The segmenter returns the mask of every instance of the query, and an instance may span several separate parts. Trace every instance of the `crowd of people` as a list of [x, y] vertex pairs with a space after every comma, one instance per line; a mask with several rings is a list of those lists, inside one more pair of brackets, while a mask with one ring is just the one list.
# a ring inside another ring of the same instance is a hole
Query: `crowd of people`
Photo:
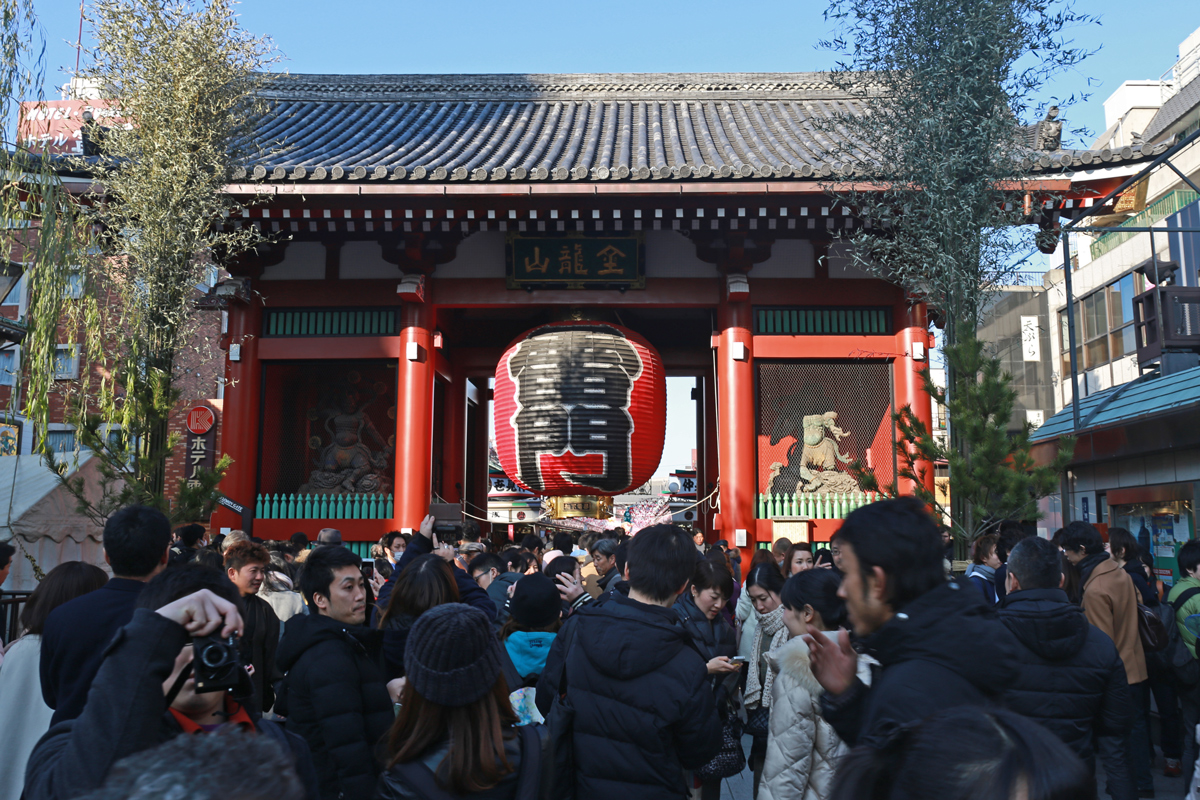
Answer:
[[[1075, 521], [1046, 541], [1009, 522], [976, 541], [967, 574], [953, 577], [943, 530], [915, 499], [873, 503], [850, 514], [828, 546], [779, 540], [742, 565], [739, 550], [670, 525], [595, 533], [560, 531], [493, 546], [469, 523], [441, 542], [428, 516], [415, 534], [390, 532], [362, 559], [330, 528], [282, 542], [259, 540], [238, 530], [214, 538], [199, 524], [176, 529], [157, 510], [131, 506], [107, 519], [102, 545], [111, 573], [80, 562], [61, 563], [44, 577], [22, 611], [22, 636], [6, 648], [0, 671], [0, 800], [151, 797], [336, 800], [421, 798], [719, 800], [724, 780], [749, 770], [758, 800], [981, 798], [1072, 800], [1095, 797], [1097, 761], [1112, 799], [1153, 796], [1151, 710], [1156, 708], [1164, 774], [1180, 777], [1180, 797], [1193, 782], [1200, 703], [1200, 668], [1188, 619], [1200, 613], [1200, 542], [1187, 542], [1177, 555], [1183, 578], [1164, 595], [1134, 535]], [[0, 544], [0, 569], [13, 558]]]

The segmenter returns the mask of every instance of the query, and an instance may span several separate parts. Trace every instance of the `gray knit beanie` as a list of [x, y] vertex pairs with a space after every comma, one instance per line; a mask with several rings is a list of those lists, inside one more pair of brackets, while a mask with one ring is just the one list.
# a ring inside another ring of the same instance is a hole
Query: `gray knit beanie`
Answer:
[[437, 704], [450, 707], [460, 707], [475, 702], [491, 691], [501, 671], [500, 644], [486, 615], [464, 604], [452, 603], [436, 606], [420, 615], [411, 628], [405, 647], [404, 663], [407, 679], [423, 698]]

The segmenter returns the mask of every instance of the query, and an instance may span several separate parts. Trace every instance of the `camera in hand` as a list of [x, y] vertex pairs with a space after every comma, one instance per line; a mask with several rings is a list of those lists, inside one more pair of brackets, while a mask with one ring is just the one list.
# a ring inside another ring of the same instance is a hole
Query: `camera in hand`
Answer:
[[210, 636], [193, 638], [193, 669], [195, 692], [202, 693], [234, 690], [239, 686], [245, 671], [240, 659], [237, 638], [232, 636], [227, 638]]

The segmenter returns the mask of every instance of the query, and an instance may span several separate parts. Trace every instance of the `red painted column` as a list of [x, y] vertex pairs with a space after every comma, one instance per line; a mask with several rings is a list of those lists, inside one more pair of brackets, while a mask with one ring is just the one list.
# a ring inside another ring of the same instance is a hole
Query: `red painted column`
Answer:
[[459, 364], [452, 364], [450, 382], [446, 389], [444, 412], [446, 416], [443, 422], [442, 472], [442, 497], [448, 502], [461, 502], [465, 496], [467, 388], [465, 372]]
[[[701, 414], [703, 421], [703, 436], [698, 443], [703, 453], [703, 469], [698, 471], [699, 491], [697, 500], [707, 496], [718, 486], [720, 471], [717, 435], [717, 405], [713, 373], [709, 371], [701, 378], [702, 394]], [[723, 537], [715, 534], [714, 526], [715, 502], [710, 501], [703, 506], [705, 531], [711, 542]]]
[[[472, 380], [475, 385], [478, 400], [472, 422], [473, 428], [471, 438], [471, 471], [468, 477], [475, 498], [468, 511], [477, 517], [486, 517], [488, 491], [490, 487], [489, 478], [489, 442], [488, 438], [491, 409], [489, 401], [491, 392], [486, 376]], [[480, 526], [482, 534], [489, 536], [495, 531], [491, 523], [476, 520]], [[504, 526], [497, 527], [505, 537], [508, 533]]]
[[396, 416], [396, 469], [393, 525], [399, 529], [418, 529], [430, 503], [432, 456], [434, 371], [433, 358], [433, 308], [427, 303], [404, 303], [401, 310], [400, 351], [398, 369], [398, 390]]
[[[752, 310], [749, 302], [723, 302], [720, 307], [718, 321], [720, 328], [718, 337], [716, 375], [719, 454], [721, 536], [742, 549], [743, 563], [748, 565], [753, 554], [756, 534], [755, 498], [757, 490], [755, 454], [755, 420], [752, 339]], [[739, 530], [746, 532], [744, 540], [739, 542]]]
[[[262, 369], [257, 352], [262, 330], [262, 304], [260, 299], [252, 294], [248, 303], [232, 305], [229, 310], [229, 345], [231, 350], [240, 346], [239, 360], [226, 359], [228, 383], [225, 387], [222, 418], [221, 450], [232, 458], [233, 462], [218, 487], [229, 499], [251, 509], [255, 507], [257, 484]], [[239, 529], [244, 525], [241, 516], [224, 507], [218, 507], [215, 526]]]
[[[895, 308], [897, 353], [902, 354], [894, 360], [895, 401], [897, 410], [908, 405], [920, 421], [932, 431], [932, 404], [919, 373], [928, 366], [929, 350], [926, 306], [922, 303], [910, 304], [906, 300]], [[931, 492], [934, 487], [934, 464], [922, 461], [917, 464], [917, 474], [924, 472], [924, 484]], [[911, 494], [914, 490], [913, 482], [898, 478], [897, 485], [902, 494]], [[913, 358], [914, 354], [922, 355], [920, 359]]]

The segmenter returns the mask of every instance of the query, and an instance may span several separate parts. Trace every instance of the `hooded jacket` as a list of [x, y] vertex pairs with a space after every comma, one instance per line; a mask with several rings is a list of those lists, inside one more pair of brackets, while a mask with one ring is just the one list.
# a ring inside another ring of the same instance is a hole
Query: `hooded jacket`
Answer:
[[864, 641], [866, 652], [881, 664], [869, 689], [857, 679], [841, 696], [822, 695], [822, 714], [848, 745], [878, 745], [892, 727], [921, 719], [936, 711], [960, 705], [991, 706], [1016, 675], [1018, 644], [972, 584], [948, 581], [912, 601]]
[[550, 659], [538, 685], [538, 705], [544, 715], [550, 708], [542, 703], [563, 689], [574, 710], [573, 735], [577, 800], [610, 800], [623, 797], [641, 800], [678, 800], [689, 795], [682, 770], [698, 768], [712, 759], [721, 745], [721, 725], [715, 708], [704, 661], [671, 609], [644, 604], [617, 593], [604, 602], [580, 607], [556, 639], [554, 650], [564, 654], [563, 668], [552, 671]]
[[375, 747], [388, 730], [395, 715], [383, 675], [376, 662], [381, 633], [366, 628], [345, 625], [324, 615], [307, 615], [290, 619], [277, 653], [277, 664], [288, 673], [278, 688], [275, 710], [286, 718], [286, 729], [305, 738], [311, 750], [323, 800], [369, 800], [381, 768], [375, 757]]
[[1021, 667], [1004, 692], [1003, 703], [1009, 709], [1037, 722], [1055, 734], [1084, 760], [1092, 757], [1092, 735], [1121, 735], [1128, 730], [1131, 719], [1130, 697], [1123, 663], [1111, 639], [1088, 621], [1081, 610], [1070, 602], [1062, 589], [1029, 589], [1007, 595], [998, 615], [1020, 644], [1017, 657]]
[[[780, 650], [766, 656], [770, 670], [775, 671], [768, 740], [757, 800], [824, 800], [829, 797], [838, 763], [848, 750], [829, 723], [821, 717], [819, 699], [824, 691], [811, 672], [808, 646], [801, 637], [791, 638]], [[869, 659], [859, 658], [858, 678], [866, 684], [870, 682]]]

